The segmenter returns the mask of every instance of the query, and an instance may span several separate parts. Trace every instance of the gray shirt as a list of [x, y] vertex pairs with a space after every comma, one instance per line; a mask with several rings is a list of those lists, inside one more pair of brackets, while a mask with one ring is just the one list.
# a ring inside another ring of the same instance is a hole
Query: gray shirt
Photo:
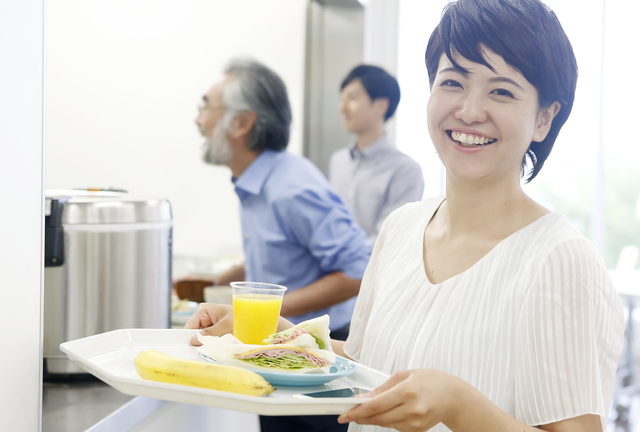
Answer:
[[386, 217], [394, 210], [407, 203], [421, 200], [424, 187], [422, 172], [419, 164], [410, 157], [397, 149], [386, 134], [360, 152], [354, 143], [333, 153], [329, 166], [329, 179], [336, 192], [342, 197], [347, 205], [354, 214], [356, 222], [361, 226], [372, 240], [376, 238]]

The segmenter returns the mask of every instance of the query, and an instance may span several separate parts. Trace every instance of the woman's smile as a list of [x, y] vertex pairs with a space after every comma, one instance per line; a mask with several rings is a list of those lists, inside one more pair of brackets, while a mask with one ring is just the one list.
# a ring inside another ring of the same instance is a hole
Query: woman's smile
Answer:
[[449, 137], [454, 148], [459, 151], [469, 154], [479, 152], [496, 142], [496, 138], [489, 137], [477, 131], [466, 128], [460, 128], [455, 130], [447, 130], [446, 132]]
[[473, 133], [468, 133], [457, 131], [451, 130], [453, 131], [447, 131], [452, 140], [458, 143], [462, 146], [467, 147], [476, 147], [489, 145], [496, 141], [496, 139], [478, 135]]

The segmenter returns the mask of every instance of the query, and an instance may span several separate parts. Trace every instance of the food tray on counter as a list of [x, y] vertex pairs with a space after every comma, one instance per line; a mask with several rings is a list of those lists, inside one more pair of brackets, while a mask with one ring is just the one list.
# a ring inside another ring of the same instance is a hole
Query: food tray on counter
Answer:
[[354, 373], [322, 385], [310, 387], [276, 387], [276, 391], [267, 396], [252, 396], [188, 386], [144, 380], [138, 376], [134, 366], [134, 359], [142, 350], [155, 349], [175, 357], [192, 360], [203, 361], [198, 354], [197, 347], [190, 345], [189, 340], [198, 330], [170, 329], [122, 329], [63, 343], [59, 347], [77, 365], [123, 393], [135, 396], [141, 396], [176, 402], [207, 406], [266, 415], [318, 415], [341, 414], [366, 400], [355, 398], [322, 398], [294, 399], [293, 395], [298, 394], [351, 387], [376, 388], [388, 379], [388, 375], [354, 362], [357, 368]]

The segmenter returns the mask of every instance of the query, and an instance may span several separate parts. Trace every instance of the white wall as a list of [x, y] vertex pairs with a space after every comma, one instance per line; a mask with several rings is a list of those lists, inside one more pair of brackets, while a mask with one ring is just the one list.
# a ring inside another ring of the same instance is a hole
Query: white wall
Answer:
[[170, 199], [174, 212], [174, 255], [216, 256], [241, 253], [242, 249], [236, 197], [227, 167], [213, 167], [200, 162], [201, 138], [194, 124], [197, 102], [220, 75], [222, 67], [232, 56], [247, 55], [263, 62], [280, 74], [288, 88], [293, 114], [290, 150], [301, 154], [304, 85], [305, 1], [291, 0], [67, 0], [48, 3], [47, 17], [47, 160], [46, 189], [81, 187], [121, 187], [140, 197]]
[[0, 314], [0, 369], [2, 376], [0, 387], [0, 431], [39, 431], [41, 406], [41, 351], [42, 235], [42, 196], [43, 174], [42, 164], [43, 106], [43, 44], [44, 0], [0, 1], [0, 65], [0, 141], [2, 156], [0, 160], [0, 208], [2, 212], [0, 227], [0, 263], [2, 310]]

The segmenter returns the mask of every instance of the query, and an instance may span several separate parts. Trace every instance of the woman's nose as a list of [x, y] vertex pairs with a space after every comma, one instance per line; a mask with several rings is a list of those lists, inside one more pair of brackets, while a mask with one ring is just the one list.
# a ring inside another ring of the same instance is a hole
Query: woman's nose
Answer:
[[460, 100], [459, 106], [455, 113], [455, 117], [468, 124], [487, 121], [487, 111], [482, 96], [472, 94], [468, 94]]

